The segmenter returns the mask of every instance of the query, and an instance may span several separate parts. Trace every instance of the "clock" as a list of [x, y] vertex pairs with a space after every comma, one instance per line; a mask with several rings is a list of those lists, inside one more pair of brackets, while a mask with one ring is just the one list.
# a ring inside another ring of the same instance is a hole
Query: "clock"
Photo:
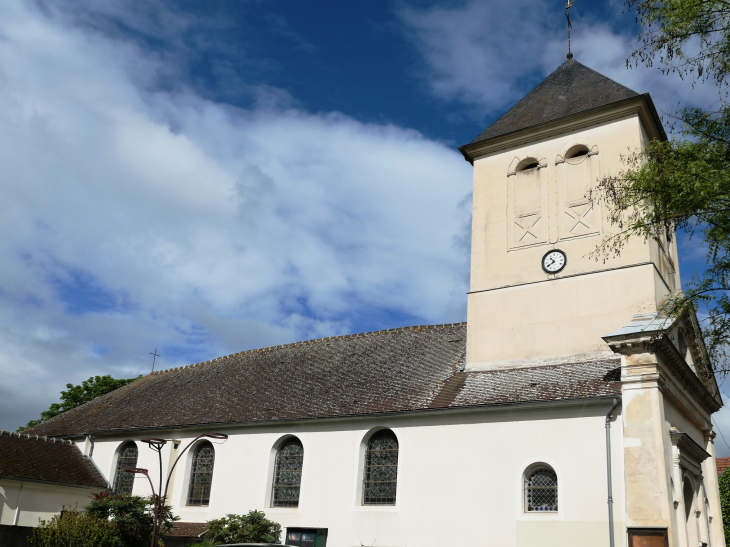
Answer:
[[547, 252], [542, 259], [542, 267], [545, 272], [549, 274], [555, 274], [561, 271], [565, 267], [567, 260], [565, 253], [562, 250], [554, 249]]

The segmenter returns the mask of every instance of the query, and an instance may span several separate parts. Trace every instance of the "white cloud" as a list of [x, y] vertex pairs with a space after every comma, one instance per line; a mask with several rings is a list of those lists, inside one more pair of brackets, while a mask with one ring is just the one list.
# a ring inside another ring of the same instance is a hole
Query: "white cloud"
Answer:
[[399, 12], [405, 31], [422, 56], [427, 67], [422, 74], [436, 96], [449, 100], [455, 99], [478, 106], [482, 113], [496, 113], [499, 109], [512, 104], [520, 97], [520, 79], [541, 68], [541, 53], [545, 35], [544, 24], [548, 7], [546, 1], [520, 0], [509, 2], [491, 0], [468, 2], [457, 7], [420, 9], [404, 6]]
[[[565, 22], [556, 6], [544, 0], [520, 1], [507, 3], [495, 0], [481, 1], [472, 0], [453, 8], [403, 8], [399, 13], [405, 32], [424, 60], [424, 68], [419, 76], [427, 81], [432, 94], [446, 100], [458, 100], [471, 106], [481, 115], [499, 116], [566, 60], [567, 46]], [[609, 23], [595, 20], [589, 15], [575, 21], [572, 39], [572, 49], [577, 61], [641, 93], [650, 92], [658, 108], [663, 111], [673, 111], [677, 104], [708, 106], [717, 100], [717, 93], [712, 85], [699, 85], [693, 89], [691, 81], [682, 81], [675, 73], [664, 77], [658, 68], [639, 67], [626, 69], [626, 60], [637, 45], [636, 36], [639, 30], [632, 17], [624, 16], [620, 21], [622, 33], [615, 32]], [[621, 6], [616, 6], [615, 13], [617, 20], [621, 15]]]
[[411, 130], [387, 125], [365, 124], [339, 113], [315, 115], [286, 106], [291, 100], [278, 90], [261, 88], [258, 108], [239, 110], [206, 101], [189, 90], [157, 91], [149, 84], [168, 69], [164, 62], [118, 37], [114, 39], [24, 2], [9, 0], [0, 9], [0, 229], [4, 235], [0, 240], [0, 372], [5, 380], [0, 400], [0, 428], [15, 428], [48, 406], [65, 383], [108, 372], [120, 378], [148, 370], [148, 350], [165, 347], [163, 367], [187, 364], [187, 356], [205, 359], [227, 352], [310, 337], [350, 332], [367, 313], [390, 313], [426, 323], [464, 319], [468, 250], [461, 241], [469, 213], [470, 168], [456, 152]]

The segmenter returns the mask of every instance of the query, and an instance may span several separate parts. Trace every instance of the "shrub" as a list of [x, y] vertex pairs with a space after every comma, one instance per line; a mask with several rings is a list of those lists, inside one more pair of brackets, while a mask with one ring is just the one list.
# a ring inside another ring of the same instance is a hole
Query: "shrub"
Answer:
[[[154, 507], [152, 497], [148, 498], [123, 494], [115, 495], [104, 493], [96, 496], [84, 509], [87, 514], [101, 520], [110, 521], [113, 525], [118, 543], [125, 547], [149, 547], [152, 535]], [[165, 506], [163, 513], [163, 524], [160, 531], [163, 537], [171, 531], [173, 522], [180, 517], [173, 517], [170, 506]]]
[[29, 543], [34, 547], [116, 547], [118, 542], [113, 524], [109, 521], [97, 518], [87, 513], [75, 510], [64, 510], [60, 515], [53, 517], [51, 521], [40, 521], [40, 525], [34, 529]]
[[[153, 499], [127, 495], [114, 495], [104, 493], [94, 496], [83, 512], [74, 509], [65, 511], [48, 522], [42, 521], [39, 527], [35, 529], [31, 538], [31, 544], [35, 547], [148, 547], [151, 540], [153, 524]], [[166, 505], [163, 516], [162, 536], [171, 531], [173, 522], [180, 517], [173, 517], [170, 507]]]
[[726, 544], [730, 545], [730, 471], [726, 470], [719, 478], [719, 487], [721, 506], [721, 512]]
[[200, 547], [206, 547], [212, 545], [239, 543], [280, 543], [281, 527], [278, 523], [268, 520], [265, 516], [264, 512], [253, 510], [245, 515], [239, 515], [229, 514], [222, 518], [208, 521], [209, 528], [205, 535], [205, 542], [197, 545]]

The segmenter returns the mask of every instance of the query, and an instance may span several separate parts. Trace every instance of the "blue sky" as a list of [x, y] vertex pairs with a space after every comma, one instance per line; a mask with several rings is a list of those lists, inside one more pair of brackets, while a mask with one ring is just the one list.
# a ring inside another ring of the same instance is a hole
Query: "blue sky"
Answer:
[[[472, 139], [566, 59], [566, 33], [562, 2], [533, 0], [434, 2], [250, 1], [8, 0], [0, 5], [0, 199], [1, 253], [0, 288], [0, 428], [15, 429], [47, 408], [67, 382], [77, 383], [96, 373], [128, 378], [149, 371], [152, 349], [158, 348], [160, 368], [170, 368], [246, 349], [310, 338], [408, 325], [464, 320], [468, 285], [471, 171], [455, 147]], [[572, 11], [575, 59], [640, 92], [650, 92], [661, 111], [680, 103], [706, 105], [716, 100], [713, 89], [662, 76], [657, 69], [625, 69], [638, 30], [619, 2], [578, 0]], [[683, 277], [703, 265], [695, 241], [684, 245]]]

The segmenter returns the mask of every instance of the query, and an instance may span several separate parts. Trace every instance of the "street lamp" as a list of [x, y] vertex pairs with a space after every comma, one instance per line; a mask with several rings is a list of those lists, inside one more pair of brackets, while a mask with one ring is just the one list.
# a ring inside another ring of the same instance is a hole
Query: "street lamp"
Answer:
[[164, 505], [167, 495], [171, 476], [178, 462], [185, 451], [197, 441], [202, 438], [207, 438], [224, 441], [228, 438], [227, 434], [206, 432], [201, 434], [194, 439], [182, 450], [169, 470], [166, 478], [164, 493], [162, 493], [162, 461], [161, 450], [168, 441], [158, 438], [142, 438], [141, 442], [147, 443], [151, 449], [155, 450], [158, 454], [159, 466], [159, 487], [156, 493], [147, 469], [141, 468], [126, 468], [122, 470], [125, 472], [147, 476], [152, 492], [152, 498], [154, 506], [154, 514], [153, 529], [151, 547], [155, 547], [160, 534], [163, 517]]

